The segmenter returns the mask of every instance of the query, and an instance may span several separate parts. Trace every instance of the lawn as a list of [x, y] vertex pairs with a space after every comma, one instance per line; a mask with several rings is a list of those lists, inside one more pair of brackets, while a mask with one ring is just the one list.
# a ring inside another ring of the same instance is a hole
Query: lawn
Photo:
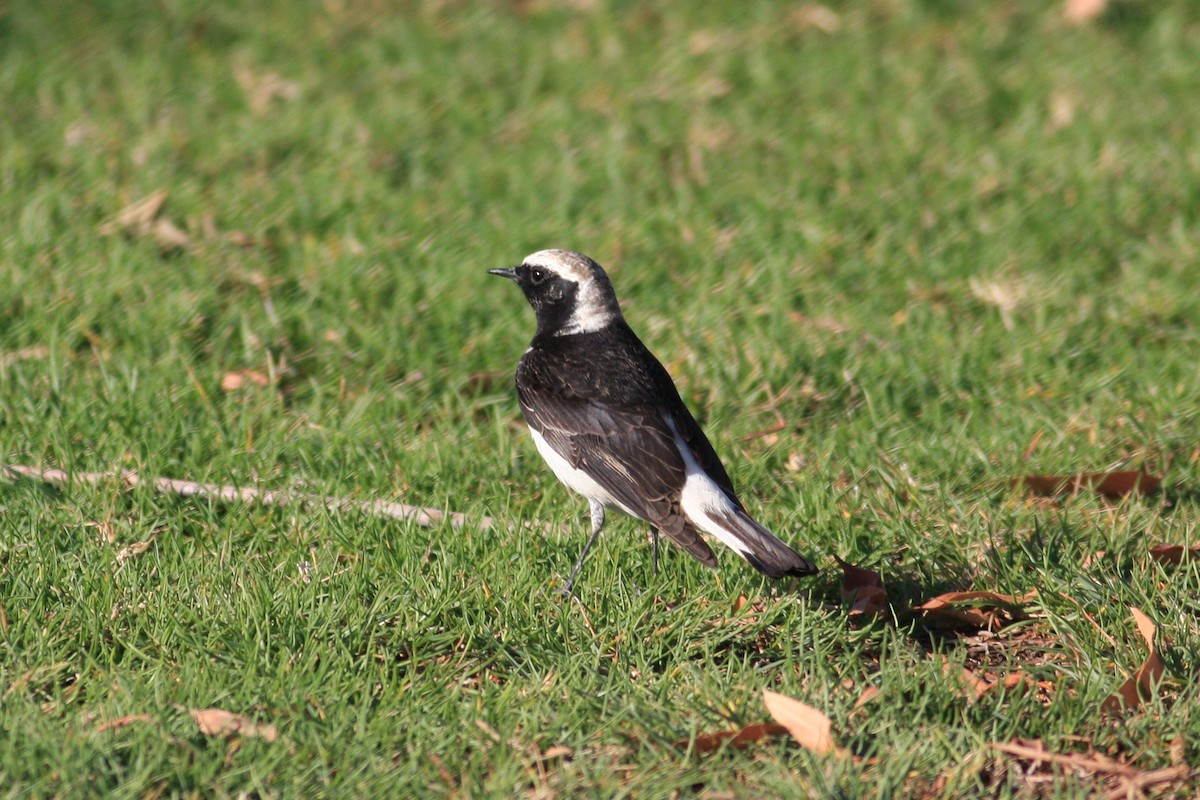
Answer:
[[[1195, 796], [1199, 791], [1200, 558], [1164, 559], [1156, 545], [1200, 545], [1200, 6], [1190, 0], [1114, 0], [1100, 17], [1071, 23], [1058, 2], [910, 0], [846, 4], [540, 2], [13, 2], [0, 10], [0, 463], [69, 472], [69, 483], [0, 474], [0, 797], [466, 796], [985, 797]], [[608, 268], [632, 327], [669, 368], [754, 514], [823, 568], [815, 579], [772, 584], [725, 550], [715, 572], [672, 550], [654, 575], [645, 528], [615, 516], [569, 599], [558, 592], [586, 537], [586, 504], [559, 485], [537, 455], [520, 416], [510, 378], [534, 328], [520, 292], [486, 273], [545, 246], [584, 250]], [[153, 477], [358, 501], [392, 501], [463, 513], [463, 524], [420, 525], [342, 505], [275, 505], [154, 491]], [[821, 755], [782, 735], [709, 749], [711, 734], [769, 721], [764, 689], [796, 699], [829, 716], [835, 751]], [[1029, 491], [1014, 478], [1140, 470], [1163, 480], [1159, 492]], [[1017, 609], [953, 622], [913, 607], [959, 589], [1027, 596]], [[1149, 656], [1130, 607], [1155, 622], [1163, 677], [1123, 706], [1105, 702]], [[835, 557], [881, 575], [887, 601], [858, 615]], [[236, 714], [224, 729], [206, 708]]]

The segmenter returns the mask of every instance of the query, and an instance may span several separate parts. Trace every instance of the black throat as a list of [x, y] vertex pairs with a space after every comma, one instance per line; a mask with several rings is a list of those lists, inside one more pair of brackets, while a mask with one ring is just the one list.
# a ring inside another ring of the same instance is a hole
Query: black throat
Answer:
[[575, 311], [577, 302], [578, 287], [576, 283], [560, 278], [556, 278], [544, 284], [535, 286], [527, 284], [522, 285], [526, 298], [535, 312], [537, 324], [537, 335], [553, 335], [565, 328]]

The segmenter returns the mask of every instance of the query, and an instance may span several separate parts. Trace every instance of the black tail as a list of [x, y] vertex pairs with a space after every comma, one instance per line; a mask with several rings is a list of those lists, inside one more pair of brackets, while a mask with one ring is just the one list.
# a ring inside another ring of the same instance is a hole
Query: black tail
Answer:
[[736, 512], [716, 518], [721, 522], [726, 523], [725, 528], [743, 547], [733, 547], [745, 560], [761, 573], [774, 579], [790, 576], [802, 577], [818, 573], [815, 565], [743, 512]]

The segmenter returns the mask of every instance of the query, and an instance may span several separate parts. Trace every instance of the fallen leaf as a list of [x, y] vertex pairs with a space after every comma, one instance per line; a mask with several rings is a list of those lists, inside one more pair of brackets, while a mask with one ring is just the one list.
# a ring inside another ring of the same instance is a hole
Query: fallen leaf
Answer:
[[116, 559], [118, 563], [122, 563], [127, 560], [146, 551], [152, 542], [147, 540], [135, 542], [123, 548], [116, 553]]
[[845, 753], [834, 744], [831, 733], [831, 722], [827, 715], [812, 707], [781, 694], [767, 690], [763, 690], [763, 700], [768, 712], [778, 723], [784, 727], [797, 743], [814, 753], [821, 755], [832, 753], [839, 756]]
[[1063, 9], [1064, 20], [1074, 25], [1083, 25], [1103, 15], [1107, 9], [1108, 0], [1066, 0]]
[[1056, 496], [1066, 494], [1076, 494], [1085, 489], [1089, 489], [1108, 498], [1113, 499], [1132, 494], [1152, 494], [1158, 492], [1162, 482], [1161, 478], [1140, 471], [1117, 471], [1105, 473], [1084, 473], [1073, 475], [1032, 475], [1018, 478], [1013, 481], [1014, 486], [1026, 488], [1034, 496]]
[[947, 592], [912, 608], [927, 618], [944, 619], [990, 630], [996, 630], [1018, 619], [1028, 618], [1022, 608], [1036, 596], [1036, 591], [1017, 596], [986, 591]]
[[[1035, 691], [1044, 691], [1048, 695], [1055, 688], [1053, 684], [1047, 681], [1037, 681], [1020, 670], [998, 678], [992, 673], [982, 676], [964, 667], [961, 671], [960, 676], [966, 690], [965, 695], [972, 701], [977, 700], [996, 689], [1003, 689], [1010, 692], [1019, 688], [1031, 689]], [[943, 655], [945, 672], [950, 675], [953, 669]]]
[[190, 240], [188, 235], [162, 214], [168, 195], [166, 189], [160, 189], [120, 210], [113, 218], [98, 226], [97, 231], [100, 235], [109, 235], [123, 233], [138, 237], [150, 237], [164, 250], [172, 250], [184, 248]]
[[1149, 697], [1165, 673], [1165, 666], [1155, 648], [1154, 639], [1157, 629], [1155, 623], [1138, 608], [1130, 606], [1130, 611], [1149, 651], [1148, 657], [1114, 694], [1105, 700], [1101, 707], [1103, 711], [1111, 713], [1119, 712], [1123, 708], [1134, 710], [1139, 706], [1144, 698]]
[[228, 242], [238, 247], [249, 248], [263, 246], [267, 244], [261, 240], [242, 231], [231, 231], [226, 234], [226, 238]]
[[1030, 457], [1045, 433], [1044, 429], [1040, 429], [1033, 436], [1023, 453], [1022, 458], [1023, 461], [1027, 461]]
[[164, 189], [159, 189], [131, 204], [120, 211], [112, 218], [99, 226], [96, 231], [102, 235], [110, 235], [125, 231], [135, 231], [148, 228], [164, 206], [169, 193]]
[[275, 100], [292, 100], [299, 96], [301, 88], [297, 82], [285, 79], [274, 71], [257, 71], [245, 66], [233, 70], [235, 77], [246, 97], [248, 105], [256, 116], [266, 116]]
[[1053, 132], [1067, 127], [1074, 121], [1078, 100], [1072, 93], [1057, 91], [1051, 94], [1049, 109], [1050, 118], [1046, 127]]
[[[986, 281], [973, 277], [969, 281], [969, 286], [973, 295], [980, 301], [996, 307], [1001, 317], [1002, 323], [1006, 329], [1011, 331], [1014, 326], [1012, 314], [1020, 304], [1025, 294], [1025, 288], [1022, 284], [1012, 281]], [[983, 187], [986, 194], [990, 194], [994, 191], [995, 187]]]
[[190, 240], [187, 234], [165, 217], [155, 220], [150, 229], [150, 235], [163, 250], [181, 249], [187, 245]]
[[[1145, 790], [1163, 783], [1187, 781], [1192, 771], [1190, 765], [1182, 764], [1154, 770], [1142, 770], [1130, 763], [1114, 759], [1098, 753], [1054, 753], [1047, 750], [1042, 742], [1036, 740], [1026, 743], [1019, 741], [991, 744], [995, 750], [1035, 764], [1063, 765], [1079, 776], [1092, 775], [1104, 782], [1107, 792], [1090, 791], [1088, 796], [1099, 796], [1117, 800], [1121, 798], [1147, 796]], [[1052, 775], [1062, 776], [1060, 771], [1035, 773], [1036, 767], [1022, 768], [1027, 780]], [[1182, 792], [1186, 787], [1181, 785], [1176, 788], [1177, 796], [1187, 796]]]
[[275, 726], [270, 724], [260, 725], [247, 717], [216, 708], [194, 709], [189, 712], [203, 735], [230, 737], [236, 735], [261, 738], [268, 742], [274, 742], [278, 736]]
[[992, 686], [1000, 686], [1006, 690], [1011, 691], [1019, 688], [1044, 693], [1038, 696], [1048, 700], [1057, 687], [1052, 681], [1038, 680], [1021, 671], [1007, 675]]
[[482, 719], [476, 719], [475, 722], [476, 726], [490, 738], [495, 742], [503, 741], [500, 735], [492, 726]]
[[863, 691], [856, 701], [852, 710], [857, 710], [872, 700], [880, 694], [880, 689], [875, 686], [867, 686]]
[[862, 615], [877, 615], [887, 610], [887, 594], [880, 575], [876, 572], [858, 567], [848, 563], [835, 555], [835, 559], [842, 568], [844, 573], [841, 590], [843, 600], [852, 604], [848, 614], [852, 617]]
[[270, 383], [269, 377], [261, 372], [254, 370], [239, 370], [226, 373], [221, 380], [221, 387], [224, 392], [234, 391], [248, 384], [266, 388]]
[[784, 419], [779, 419], [767, 427], [750, 433], [742, 437], [742, 442], [748, 442], [757, 439], [763, 439], [768, 446], [778, 442], [778, 436], [772, 436], [787, 428], [787, 423]]
[[96, 728], [96, 732], [101, 732], [118, 729], [136, 723], [154, 721], [150, 714], [140, 713], [125, 716], [99, 724]]
[[572, 756], [574, 751], [571, 747], [560, 745], [553, 745], [541, 753], [539, 757], [540, 761], [545, 762], [568, 758]]
[[[992, 683], [981, 678], [968, 668], [962, 666], [958, 676], [966, 691], [957, 694], [964, 696], [973, 701], [978, 699], [991, 688]], [[953, 674], [954, 668], [948, 659], [943, 654], [943, 672], [947, 675]]]
[[1179, 545], [1156, 545], [1150, 549], [1151, 558], [1160, 563], [1170, 565], [1178, 565], [1186, 558], [1200, 558], [1200, 545], [1183, 546]]
[[753, 743], [765, 739], [789, 735], [788, 729], [782, 725], [763, 723], [749, 725], [739, 730], [720, 731], [697, 736], [693, 739], [685, 739], [675, 742], [675, 746], [680, 749], [694, 748], [697, 752], [704, 753], [713, 752], [727, 743], [736, 748], [743, 748]]
[[787, 18], [788, 24], [800, 32], [809, 29], [815, 29], [827, 34], [837, 33], [841, 26], [841, 20], [836, 13], [823, 5], [815, 4], [807, 4], [791, 12]]
[[42, 344], [11, 351], [0, 351], [0, 368], [7, 367], [20, 361], [27, 360], [41, 359], [49, 356], [49, 348], [43, 345]]
[[749, 604], [749, 599], [747, 595], [741, 592], [734, 600], [732, 604], [732, 613], [736, 615]]

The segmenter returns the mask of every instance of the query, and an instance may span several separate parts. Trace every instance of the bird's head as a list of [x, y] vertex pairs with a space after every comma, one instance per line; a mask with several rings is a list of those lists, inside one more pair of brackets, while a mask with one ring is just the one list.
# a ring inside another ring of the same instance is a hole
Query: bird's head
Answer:
[[539, 251], [528, 256], [516, 268], [488, 270], [491, 274], [507, 277], [519, 285], [536, 314], [539, 334], [563, 335], [597, 331], [622, 318], [614, 290], [604, 269], [587, 255], [567, 250], [551, 249]]

